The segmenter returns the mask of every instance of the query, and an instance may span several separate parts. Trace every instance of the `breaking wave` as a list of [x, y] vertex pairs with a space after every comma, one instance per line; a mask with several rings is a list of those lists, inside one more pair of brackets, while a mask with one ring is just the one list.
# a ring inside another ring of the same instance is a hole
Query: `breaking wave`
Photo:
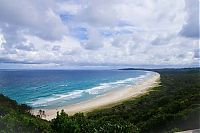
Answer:
[[[153, 74], [152, 72], [146, 72], [145, 74], [135, 78], [129, 78], [122, 80], [118, 80], [113, 82], [101, 83], [99, 85], [92, 88], [87, 89], [83, 90], [75, 90], [70, 92], [59, 94], [54, 94], [47, 97], [43, 97], [33, 100], [26, 103], [34, 107], [44, 107], [50, 105], [50, 104], [65, 100], [65, 101], [74, 99], [83, 97], [85, 95], [83, 94], [95, 95], [99, 95], [114, 89], [117, 88], [129, 86], [135, 84], [136, 84], [147, 78]], [[59, 85], [62, 86], [66, 86], [67, 88], [67, 85]]]

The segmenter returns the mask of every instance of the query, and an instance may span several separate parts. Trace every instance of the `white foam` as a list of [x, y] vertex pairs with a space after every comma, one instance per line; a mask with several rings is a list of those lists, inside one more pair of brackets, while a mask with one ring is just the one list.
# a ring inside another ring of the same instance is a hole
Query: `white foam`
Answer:
[[85, 90], [86, 93], [93, 94], [93, 95], [96, 94], [102, 93], [106, 91], [106, 88], [110, 87], [107, 85], [99, 85], [101, 86], [94, 87], [90, 89]]
[[30, 102], [26, 102], [32, 105], [33, 106], [43, 106], [61, 99], [64, 100], [68, 100], [76, 98], [83, 96], [82, 95], [83, 90], [76, 90], [69, 93], [63, 94], [54, 94], [48, 97], [43, 98], [39, 98], [33, 101]]
[[62, 94], [54, 94], [48, 97], [40, 98], [37, 99], [33, 101], [29, 102], [26, 102], [33, 106], [35, 107], [42, 106], [48, 106], [48, 104], [50, 104], [59, 100], [69, 100], [77, 98], [79, 98], [85, 93], [87, 93], [91, 95], [96, 95], [104, 93], [114, 88], [120, 88], [122, 86], [129, 86], [133, 84], [136, 84], [142, 81], [155, 73], [147, 71], [146, 72], [144, 75], [139, 75], [141, 76], [133, 78], [129, 78], [122, 80], [120, 80], [112, 82], [104, 83], [100, 83], [99, 86], [98, 86], [84, 90], [74, 90], [74, 91]]
[[128, 87], [131, 84], [137, 84], [138, 82], [143, 80], [147, 78], [152, 75], [152, 72], [146, 71], [146, 74], [142, 75], [138, 77], [132, 78], [128, 78], [123, 80], [119, 80], [114, 82], [105, 83], [101, 83], [99, 86], [95, 87], [85, 90], [85, 92], [89, 93], [90, 94], [98, 94], [103, 93], [111, 89], [120, 87], [121, 86], [127, 85]]
[[63, 85], [58, 85], [62, 87], [67, 87], [69, 85], [65, 84], [61, 84]]

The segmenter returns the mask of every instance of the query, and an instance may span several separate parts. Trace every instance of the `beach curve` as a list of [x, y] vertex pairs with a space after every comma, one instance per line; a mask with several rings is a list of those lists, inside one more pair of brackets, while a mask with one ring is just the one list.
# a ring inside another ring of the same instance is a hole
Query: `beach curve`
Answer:
[[[45, 113], [46, 117], [43, 117], [43, 119], [50, 120], [56, 117], [58, 111], [64, 110], [67, 114], [72, 115], [79, 112], [88, 112], [93, 110], [96, 109], [110, 105], [109, 106], [115, 105], [115, 104], [131, 98], [136, 97], [147, 92], [148, 92], [149, 89], [158, 85], [160, 78], [160, 74], [156, 72], [154, 72], [154, 74], [150, 77], [139, 82], [137, 84], [127, 88], [122, 89], [114, 90], [103, 95], [101, 95], [89, 100], [80, 102], [75, 104], [63, 106], [64, 107], [60, 107], [53, 109], [41, 109], [46, 112]], [[34, 109], [30, 112], [34, 115], [37, 115], [40, 109]]]

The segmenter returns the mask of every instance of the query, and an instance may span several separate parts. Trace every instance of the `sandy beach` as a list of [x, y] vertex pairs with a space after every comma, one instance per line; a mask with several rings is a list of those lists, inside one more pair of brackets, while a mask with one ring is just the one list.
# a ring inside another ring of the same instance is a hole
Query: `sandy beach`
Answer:
[[[157, 73], [156, 73], [149, 78], [139, 82], [135, 85], [132, 86], [128, 88], [125, 88], [112, 91], [105, 94], [92, 99], [75, 104], [65, 106], [53, 109], [41, 109], [45, 111], [46, 116], [44, 119], [50, 120], [56, 117], [57, 111], [61, 111], [63, 109], [67, 114], [72, 115], [78, 112], [88, 112], [102, 107], [115, 105], [117, 103], [121, 102], [130, 98], [138, 96], [147, 92], [148, 92], [149, 89], [159, 84], [160, 75]], [[33, 109], [32, 112], [32, 114], [37, 115], [39, 109]]]

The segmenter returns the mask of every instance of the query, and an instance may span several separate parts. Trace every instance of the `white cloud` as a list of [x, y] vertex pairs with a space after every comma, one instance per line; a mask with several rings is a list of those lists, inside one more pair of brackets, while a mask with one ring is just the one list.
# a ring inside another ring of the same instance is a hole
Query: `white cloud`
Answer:
[[184, 36], [188, 37], [199, 38], [199, 29], [200, 31], [199, 24], [199, 1], [197, 0], [186, 0], [186, 8], [185, 6], [187, 13], [187, 15], [186, 24], [184, 24], [180, 33]]
[[[152, 1], [148, 0], [118, 0], [120, 1], [112, 0], [108, 1], [104, 0], [62, 1], [36, 1], [28, 0], [16, 1], [4, 0], [0, 2], [0, 29], [1, 36], [5, 41], [0, 40], [0, 62], [5, 66], [5, 62], [18, 66], [21, 64], [28, 67], [64, 67], [77, 66], [81, 67], [86, 66], [140, 66], [138, 65], [152, 66], [156, 65], [161, 66], [191, 66], [198, 65], [199, 55], [198, 57], [199, 45], [199, 38], [188, 38], [187, 34], [191, 35], [191, 31], [197, 27], [195, 15], [196, 8], [193, 10], [193, 0], [189, 2], [182, 0], [177, 1], [169, 0]], [[84, 29], [84, 34], [73, 29], [81, 30], [80, 28]], [[63, 19], [60, 15], [66, 16]], [[192, 23], [194, 27], [191, 27]]]
[[81, 6], [73, 2], [69, 1], [66, 2], [64, 1], [60, 3], [57, 3], [58, 6], [57, 11], [58, 12], [63, 14], [64, 13], [71, 14], [72, 15], [76, 14], [80, 11], [81, 7]]
[[[62, 22], [58, 15], [53, 11], [55, 7], [53, 6], [55, 2], [51, 1], [41, 1], [43, 2], [36, 0], [19, 0], [21, 1], [15, 0], [1, 0], [0, 3], [0, 21], [1, 27], [4, 32], [4, 28], [11, 30], [18, 30], [15, 32], [23, 32], [41, 37], [42, 39], [49, 40], [60, 39], [66, 32], [67, 34], [67, 28]], [[7, 34], [13, 34], [8, 32]], [[14, 27], [15, 29], [12, 28]]]

